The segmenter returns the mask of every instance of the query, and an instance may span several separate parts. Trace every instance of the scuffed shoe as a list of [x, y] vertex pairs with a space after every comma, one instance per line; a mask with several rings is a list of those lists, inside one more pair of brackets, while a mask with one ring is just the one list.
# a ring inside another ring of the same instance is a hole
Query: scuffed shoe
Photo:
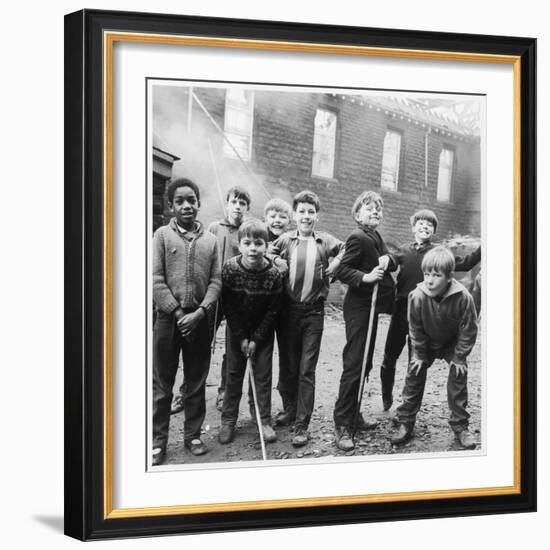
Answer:
[[158, 447], [153, 449], [152, 454], [153, 458], [152, 459], [152, 465], [155, 466], [161, 465], [164, 461], [165, 460], [166, 450], [163, 448]]
[[295, 434], [292, 440], [292, 445], [296, 447], [301, 447], [307, 444], [309, 440], [309, 434], [307, 430], [302, 428], [297, 428], [295, 432]]
[[373, 429], [377, 427], [378, 425], [378, 421], [376, 420], [365, 420], [365, 419], [361, 413], [358, 415], [357, 424], [357, 430], [361, 430], [364, 431]]
[[178, 414], [178, 413], [183, 411], [184, 409], [184, 397], [181, 393], [177, 395], [176, 395], [173, 400], [171, 406], [171, 415]]
[[471, 433], [466, 429], [462, 431], [455, 434], [457, 439], [462, 447], [462, 448], [470, 450], [476, 448], [476, 443]]
[[209, 450], [199, 437], [191, 440], [186, 440], [184, 443], [185, 446], [193, 455], [198, 456], [206, 454]]
[[234, 425], [225, 423], [227, 424], [222, 424], [218, 435], [218, 439], [221, 444], [228, 444], [233, 440], [234, 436]]
[[400, 424], [398, 431], [391, 438], [391, 443], [395, 445], [400, 445], [405, 443], [412, 438], [412, 429], [408, 428], [403, 424]]
[[353, 440], [353, 439], [348, 430], [345, 426], [337, 426], [335, 429], [335, 443], [338, 449], [342, 451], [347, 452], [354, 450], [355, 446]]
[[277, 439], [277, 435], [275, 431], [270, 424], [262, 424], [262, 428], [261, 426], [264, 441], [268, 443], [272, 443], [276, 441]]
[[289, 410], [285, 410], [278, 413], [275, 420], [276, 425], [281, 426], [287, 426], [291, 425], [294, 421], [296, 415], [294, 411]]

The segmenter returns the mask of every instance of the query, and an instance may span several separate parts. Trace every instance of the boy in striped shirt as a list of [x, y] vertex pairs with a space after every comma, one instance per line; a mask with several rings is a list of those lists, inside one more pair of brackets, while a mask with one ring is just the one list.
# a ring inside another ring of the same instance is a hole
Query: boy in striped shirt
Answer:
[[297, 227], [295, 231], [288, 232], [277, 239], [272, 245], [271, 252], [275, 257], [275, 262], [279, 267], [284, 261], [288, 266], [288, 276], [285, 282], [285, 292], [287, 300], [287, 327], [293, 327], [287, 332], [288, 355], [288, 363], [284, 372], [280, 372], [279, 389], [283, 402], [284, 411], [278, 415], [276, 422], [280, 425], [285, 425], [295, 422], [295, 429], [292, 444], [297, 447], [307, 444], [309, 437], [307, 429], [313, 412], [315, 388], [315, 375], [324, 323], [324, 303], [329, 291], [329, 278], [336, 266], [330, 260], [336, 258], [343, 246], [343, 242], [328, 233], [314, 232], [320, 206], [319, 198], [312, 191], [302, 191], [293, 198], [293, 214]]

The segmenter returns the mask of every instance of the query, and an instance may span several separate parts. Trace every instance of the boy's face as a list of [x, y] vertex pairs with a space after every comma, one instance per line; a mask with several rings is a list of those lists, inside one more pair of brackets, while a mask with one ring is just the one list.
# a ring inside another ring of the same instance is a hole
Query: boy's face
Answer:
[[420, 219], [417, 220], [412, 229], [416, 242], [420, 244], [421, 243], [429, 242], [433, 235], [435, 230], [434, 226], [432, 222], [427, 220]]
[[248, 203], [245, 199], [241, 198], [237, 198], [234, 194], [230, 195], [226, 204], [226, 211], [228, 220], [234, 225], [239, 226], [242, 222], [244, 214], [248, 211], [249, 207]]
[[242, 255], [242, 259], [244, 266], [250, 269], [258, 269], [262, 267], [267, 247], [266, 241], [262, 238], [257, 237], [253, 238], [245, 235], [239, 242], [239, 250]]
[[372, 202], [363, 203], [355, 215], [355, 219], [361, 226], [366, 227], [371, 229], [375, 229], [381, 223], [383, 216], [383, 208], [380, 203]]
[[299, 234], [303, 236], [310, 236], [313, 232], [315, 224], [318, 218], [318, 214], [314, 205], [306, 202], [301, 202], [296, 205], [296, 209], [294, 211], [294, 219], [296, 223]]
[[286, 212], [275, 210], [274, 209], [268, 211], [266, 215], [266, 222], [268, 227], [273, 234], [278, 237], [285, 232], [290, 222], [290, 218]]
[[177, 188], [174, 193], [173, 201], [169, 203], [169, 210], [175, 215], [177, 222], [181, 227], [189, 229], [193, 227], [200, 206], [200, 202], [197, 197], [195, 192], [191, 187], [185, 186]]
[[424, 271], [424, 282], [427, 288], [433, 297], [439, 296], [445, 292], [451, 280], [451, 278], [438, 271], [433, 270], [429, 271]]

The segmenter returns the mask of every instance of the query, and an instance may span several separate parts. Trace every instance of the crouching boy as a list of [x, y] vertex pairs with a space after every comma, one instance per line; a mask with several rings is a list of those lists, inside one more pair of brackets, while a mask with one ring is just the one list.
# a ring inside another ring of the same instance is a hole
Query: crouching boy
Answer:
[[[270, 260], [265, 257], [268, 239], [267, 229], [261, 221], [251, 220], [243, 223], [239, 228], [238, 235], [240, 255], [232, 258], [225, 263], [222, 272], [222, 302], [227, 321], [226, 355], [227, 359], [226, 384], [221, 416], [222, 424], [218, 438], [223, 445], [232, 441], [238, 416], [244, 376], [248, 357], [252, 360], [256, 390], [264, 440], [271, 443], [277, 439], [271, 424], [272, 359], [274, 336], [274, 326], [279, 310], [282, 291], [282, 282], [280, 273]], [[255, 418], [252, 389], [249, 385], [249, 404], [252, 417]]]
[[450, 412], [449, 423], [461, 446], [467, 449], [474, 449], [476, 444], [468, 429], [470, 415], [466, 409], [468, 402], [467, 379], [467, 358], [475, 343], [477, 335], [477, 317], [473, 299], [464, 286], [451, 277], [455, 267], [455, 261], [452, 253], [444, 247], [438, 246], [427, 253], [421, 263], [425, 281], [409, 294], [408, 307], [409, 335], [411, 346], [411, 356], [402, 396], [402, 403], [396, 411], [399, 429], [392, 439], [392, 444], [402, 444], [412, 437], [416, 416], [421, 406], [428, 369], [435, 359], [441, 358], [446, 360], [449, 365], [449, 372], [447, 384], [447, 395]]
[[153, 241], [153, 298], [158, 312], [153, 333], [153, 465], [159, 465], [164, 461], [168, 439], [172, 390], [178, 366], [180, 351], [182, 355], [185, 383], [184, 414], [184, 444], [195, 456], [206, 453], [207, 449], [200, 436], [205, 414], [205, 385], [209, 369], [210, 357], [210, 334], [207, 312], [213, 308], [220, 294], [221, 287], [220, 264], [216, 239], [196, 218], [200, 205], [200, 191], [192, 180], [181, 178], [170, 183], [167, 189], [168, 205], [174, 216], [167, 225], [160, 227], [155, 233]]

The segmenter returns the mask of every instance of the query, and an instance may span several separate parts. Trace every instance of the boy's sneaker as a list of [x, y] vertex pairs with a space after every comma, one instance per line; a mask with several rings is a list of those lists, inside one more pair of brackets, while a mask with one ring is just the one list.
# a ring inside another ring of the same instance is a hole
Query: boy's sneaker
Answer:
[[164, 461], [166, 452], [167, 451], [163, 448], [158, 447], [153, 449], [152, 453], [153, 457], [152, 461], [152, 465], [155, 466], [161, 465]]
[[222, 444], [226, 444], [230, 443], [233, 439], [234, 435], [234, 425], [226, 423], [222, 425], [220, 431], [218, 435], [219, 442]]
[[407, 427], [403, 424], [400, 424], [398, 431], [391, 438], [391, 443], [395, 445], [400, 445], [405, 443], [412, 438], [412, 429]]
[[171, 414], [178, 414], [178, 413], [183, 411], [184, 409], [184, 397], [181, 393], [177, 395], [176, 395], [173, 400], [171, 406]]
[[276, 441], [277, 439], [277, 435], [271, 425], [267, 424], [262, 424], [262, 428], [261, 426], [264, 441], [268, 443], [271, 443]]
[[209, 450], [199, 437], [191, 440], [186, 440], [184, 443], [185, 446], [193, 455], [198, 456], [206, 454]]
[[336, 426], [335, 431], [335, 443], [339, 450], [346, 452], [354, 450], [355, 446], [352, 438], [348, 430], [345, 426]]
[[278, 413], [275, 420], [276, 425], [281, 426], [288, 426], [292, 424], [295, 420], [296, 415], [295, 411], [289, 410], [285, 410]]
[[219, 390], [218, 388], [218, 391], [216, 399], [216, 407], [218, 411], [222, 411], [224, 398], [225, 393], [224, 390]]
[[296, 428], [294, 436], [292, 440], [292, 445], [296, 447], [301, 447], [307, 444], [307, 443], [309, 439], [309, 435], [308, 431], [304, 428]]
[[462, 431], [455, 434], [462, 448], [470, 450], [476, 448], [476, 443], [473, 436], [472, 437], [471, 433], [466, 429]]

